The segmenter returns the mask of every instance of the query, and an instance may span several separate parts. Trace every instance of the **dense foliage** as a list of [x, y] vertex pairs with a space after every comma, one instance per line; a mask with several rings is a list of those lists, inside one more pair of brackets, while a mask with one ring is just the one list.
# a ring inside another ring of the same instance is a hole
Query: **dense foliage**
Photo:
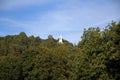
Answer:
[[113, 22], [108, 26], [103, 30], [102, 31], [99, 27], [95, 28], [91, 27], [87, 29], [85, 29], [80, 41], [79, 41], [78, 45], [74, 45], [65, 40], [63, 40], [63, 44], [57, 44], [58, 40], [54, 39], [51, 34], [50, 36], [49, 34], [48, 39], [42, 39], [38, 37], [30, 36], [29, 37], [23, 32], [17, 35], [8, 35], [4, 37], [0, 37], [0, 80], [119, 80], [120, 78], [120, 22], [118, 23]]

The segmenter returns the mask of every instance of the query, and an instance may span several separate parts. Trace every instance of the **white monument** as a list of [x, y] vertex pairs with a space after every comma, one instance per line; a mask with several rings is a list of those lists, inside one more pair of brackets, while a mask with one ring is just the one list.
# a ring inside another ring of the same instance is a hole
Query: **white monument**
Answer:
[[63, 44], [62, 37], [63, 36], [59, 36], [58, 41], [59, 39], [58, 43], [60, 44]]

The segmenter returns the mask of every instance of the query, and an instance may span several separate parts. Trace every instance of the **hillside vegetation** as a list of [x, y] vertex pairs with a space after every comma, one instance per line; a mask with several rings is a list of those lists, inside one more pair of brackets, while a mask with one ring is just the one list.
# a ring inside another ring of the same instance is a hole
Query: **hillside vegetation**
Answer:
[[89, 28], [84, 30], [82, 37], [81, 35], [81, 40], [77, 45], [73, 45], [73, 44], [66, 40], [63, 40], [63, 44], [57, 44], [58, 40], [54, 39], [51, 34], [50, 36], [49, 34], [48, 39], [42, 39], [39, 37], [29, 36], [29, 37], [23, 32], [17, 35], [9, 35], [2, 37], [1, 35], [0, 40], [0, 80], [119, 80], [120, 78], [120, 23], [112, 22], [112, 23], [101, 30], [98, 26], [97, 28], [91, 27]]

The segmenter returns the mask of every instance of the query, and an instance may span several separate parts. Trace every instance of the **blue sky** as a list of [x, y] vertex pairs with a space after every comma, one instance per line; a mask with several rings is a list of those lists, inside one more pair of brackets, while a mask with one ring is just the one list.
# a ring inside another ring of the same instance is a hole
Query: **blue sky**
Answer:
[[0, 36], [19, 34], [19, 33], [24, 31], [28, 36], [32, 35], [39, 36], [42, 38], [48, 38], [46, 37], [50, 34], [54, 36], [53, 37], [57, 39], [61, 34], [65, 40], [66, 39], [71, 42], [73, 43], [77, 43], [79, 41], [84, 29], [84, 28], [93, 27], [97, 27], [97, 26], [102, 28], [104, 27], [113, 20], [116, 21], [120, 21], [120, 0], [0, 0]]

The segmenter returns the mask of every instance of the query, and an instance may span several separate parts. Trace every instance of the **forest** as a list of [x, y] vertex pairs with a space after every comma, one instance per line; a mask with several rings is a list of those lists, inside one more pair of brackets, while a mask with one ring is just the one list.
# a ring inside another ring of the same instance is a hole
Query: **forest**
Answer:
[[112, 21], [109, 25], [105, 26], [103, 30], [98, 27], [89, 27], [88, 29], [84, 29], [84, 31], [82, 35], [80, 40], [77, 45], [74, 45], [68, 41], [63, 39], [63, 44], [57, 44], [58, 40], [53, 37], [52, 35], [48, 35], [48, 39], [43, 39], [38, 36], [36, 37], [32, 35], [31, 36], [27, 36], [25, 32], [21, 32], [17, 35], [12, 35], [0, 36], [0, 80], [120, 80], [120, 22], [116, 22]]

